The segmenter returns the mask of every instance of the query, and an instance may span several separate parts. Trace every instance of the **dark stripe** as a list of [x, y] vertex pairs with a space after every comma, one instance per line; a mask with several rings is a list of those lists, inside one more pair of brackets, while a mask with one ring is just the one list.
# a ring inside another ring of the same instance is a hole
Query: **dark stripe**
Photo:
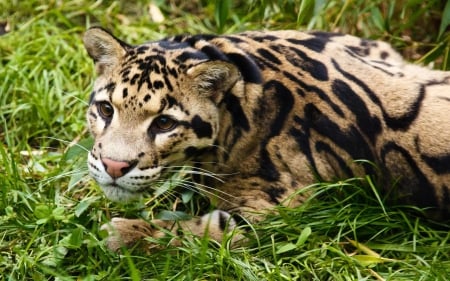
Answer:
[[445, 208], [444, 215], [446, 218], [450, 218], [450, 191], [448, 186], [447, 185], [443, 185], [442, 188], [442, 192], [440, 204], [442, 206]]
[[221, 210], [220, 212], [219, 210], [219, 224], [220, 230], [225, 231], [227, 226], [228, 220], [228, 219]]
[[173, 87], [170, 81], [166, 75], [163, 76], [165, 84], [166, 85], [169, 92], [172, 92], [173, 91]]
[[421, 151], [420, 146], [419, 138], [418, 135], [415, 139], [415, 143], [416, 149], [420, 155], [422, 160], [431, 168], [432, 168], [435, 173], [439, 175], [450, 173], [450, 154], [446, 153], [441, 153], [440, 155], [434, 156], [427, 155]]
[[185, 51], [183, 52], [174, 59], [177, 61], [183, 63], [187, 61], [188, 60], [206, 60], [208, 59], [207, 55], [201, 52], [197, 51], [196, 52], [192, 51]]
[[112, 99], [112, 95], [115, 89], [116, 85], [116, 83], [115, 82], [111, 82], [109, 83], [103, 88], [108, 94], [110, 98], [111, 101]]
[[278, 136], [283, 128], [288, 116], [292, 109], [295, 101], [293, 96], [290, 90], [284, 86], [281, 82], [275, 80], [271, 80], [264, 84], [263, 92], [266, 97], [268, 93], [271, 93], [275, 99], [278, 106], [275, 106], [279, 111], [272, 123], [270, 127], [270, 132], [269, 137]]
[[303, 40], [295, 39], [287, 39], [287, 41], [296, 45], [300, 45], [309, 49], [316, 52], [321, 53], [324, 49], [329, 39], [327, 38], [314, 37], [314, 38], [307, 39]]
[[262, 141], [260, 155], [260, 164], [259, 175], [264, 179], [270, 181], [274, 181], [278, 180], [280, 175], [271, 158], [267, 150], [267, 146], [271, 138], [279, 135], [294, 105], [294, 98], [288, 88], [278, 81], [272, 80], [266, 83], [263, 89], [265, 98], [269, 100], [272, 96], [277, 104], [270, 106], [279, 110], [270, 125], [269, 129], [269, 133], [265, 140]]
[[301, 125], [301, 130], [294, 128], [289, 129], [289, 134], [293, 137], [296, 142], [298, 146], [300, 151], [304, 154], [312, 170], [317, 174], [317, 167], [314, 159], [312, 155], [312, 150], [310, 145], [311, 137], [310, 133], [311, 127], [309, 122], [306, 122], [298, 116], [295, 116], [293, 121]]
[[259, 48], [257, 51], [257, 53], [261, 55], [265, 60], [268, 60], [273, 63], [279, 65], [281, 64], [281, 61], [274, 55], [269, 51], [266, 49]]
[[[419, 168], [414, 160], [407, 150], [393, 142], [387, 142], [381, 149], [381, 155], [380, 153], [381, 161], [388, 171], [399, 171], [398, 174], [390, 174], [394, 178], [391, 180], [397, 180], [397, 177], [401, 177], [399, 180], [400, 185], [406, 190], [414, 194], [407, 194], [413, 199], [415, 203], [422, 207], [437, 206], [437, 200], [434, 188], [424, 174]], [[387, 166], [386, 158], [389, 153], [401, 154], [402, 158], [395, 162], [401, 164], [403, 159], [413, 171], [409, 174], [400, 174], [405, 170], [403, 167]]]
[[208, 34], [199, 34], [195, 35], [185, 36], [181, 37], [181, 42], [185, 42], [189, 44], [190, 46], [194, 46], [198, 41], [202, 41], [202, 40], [206, 41], [210, 41], [216, 38], [220, 38], [216, 35]]
[[[224, 139], [224, 143], [220, 144], [226, 146], [228, 151], [230, 151], [241, 137], [242, 137], [243, 131], [249, 132], [250, 128], [250, 124], [248, 119], [243, 110], [239, 99], [230, 92], [227, 92], [224, 98], [221, 102], [222, 107], [224, 105], [227, 111], [230, 113], [231, 123], [227, 129], [224, 125], [221, 129], [226, 131]], [[227, 161], [229, 156], [228, 153], [223, 153], [224, 161]]]
[[[284, 75], [292, 81], [296, 83], [307, 92], [312, 93], [316, 93], [319, 97], [322, 100], [328, 104], [333, 110], [333, 111], [341, 117], [345, 117], [345, 115], [340, 106], [336, 105], [325, 92], [320, 88], [316, 86], [307, 84], [296, 76], [286, 71], [283, 71], [283, 75]], [[304, 91], [297, 91], [297, 93], [301, 95], [304, 94]]]
[[[344, 130], [340, 128], [338, 124], [329, 119], [328, 115], [324, 114], [313, 104], [307, 104], [304, 108], [304, 115], [307, 122], [310, 122], [309, 126], [318, 133], [332, 141], [339, 147], [348, 153], [353, 160], [367, 160], [375, 163], [375, 157], [373, 154], [373, 148], [369, 145], [356, 127], [352, 125], [348, 128]], [[375, 174], [372, 165], [367, 164], [363, 164], [365, 170], [367, 174]]]
[[357, 124], [360, 130], [364, 132], [364, 133], [372, 143], [375, 143], [376, 136], [380, 134], [382, 130], [381, 126], [381, 122], [378, 117], [372, 116], [367, 107], [364, 101], [360, 98], [358, 94], [353, 91], [348, 84], [341, 80], [334, 80], [332, 86], [332, 91], [339, 99], [349, 110], [356, 118]]
[[255, 62], [245, 55], [236, 53], [231, 53], [227, 54], [227, 56], [238, 68], [245, 82], [252, 83], [261, 84], [263, 80], [261, 74], [260, 70], [255, 63]]
[[279, 39], [280, 38], [272, 35], [259, 35], [257, 36], [250, 36], [251, 39], [258, 42], [262, 42], [266, 41], [271, 42], [275, 41]]
[[354, 177], [354, 174], [350, 167], [347, 165], [347, 161], [346, 161], [337, 153], [331, 147], [331, 146], [326, 143], [321, 141], [317, 141], [315, 147], [316, 151], [320, 153], [325, 153], [332, 157], [338, 164], [339, 168], [339, 170], [335, 171], [335, 175], [338, 175], [344, 173], [346, 177]]
[[363, 47], [347, 46], [348, 49], [352, 51], [351, 52], [363, 57], [368, 56], [370, 53], [370, 49], [366, 47], [362, 48]]
[[93, 90], [90, 95], [89, 98], [89, 103], [87, 104], [91, 105], [93, 102], [95, 94], [96, 96], [96, 92], [97, 91]]
[[221, 36], [221, 38], [225, 38], [231, 42], [236, 44], [245, 42], [247, 41], [245, 41], [239, 37], [241, 36], [245, 36], [245, 34], [240, 34], [242, 35], [233, 35], [225, 36]]
[[450, 155], [448, 154], [437, 156], [430, 156], [423, 154], [421, 154], [421, 158], [425, 161], [428, 166], [432, 168], [435, 173], [439, 175], [450, 173]]
[[128, 95], [128, 88], [124, 88], [122, 94], [123, 92], [122, 97], [124, 100]]
[[[150, 79], [150, 72], [149, 70], [145, 70], [141, 72], [141, 74], [140, 78], [138, 82], [138, 91], [140, 90], [143, 84], [147, 84], [147, 89], [152, 89], [153, 86]], [[157, 82], [156, 80], [155, 82]]]
[[200, 50], [208, 56], [210, 60], [214, 60], [229, 61], [229, 60], [223, 52], [213, 45], [209, 45], [202, 47]]
[[229, 92], [227, 92], [224, 97], [223, 102], [225, 103], [227, 111], [229, 111], [231, 116], [232, 120], [233, 127], [242, 129], [246, 131], [249, 131], [250, 127], [247, 117], [244, 112], [241, 104], [239, 98], [236, 97], [236, 96]]
[[423, 84], [419, 90], [419, 95], [416, 100], [409, 108], [410, 109], [405, 109], [406, 114], [402, 116], [398, 117], [391, 117], [386, 111], [382, 105], [380, 100], [376, 94], [363, 81], [359, 79], [355, 76], [343, 70], [336, 61], [332, 59], [332, 62], [336, 69], [346, 78], [358, 85], [371, 100], [379, 107], [382, 112], [383, 116], [385, 122], [388, 127], [394, 130], [407, 130], [412, 123], [417, 117], [419, 113], [420, 106], [423, 100], [425, 95], [424, 87]]
[[184, 36], [179, 37], [174, 37], [168, 40], [170, 40], [169, 42], [167, 39], [165, 40], [158, 41], [158, 45], [162, 48], [166, 50], [173, 50], [182, 49], [188, 47], [189, 47], [189, 45], [188, 43], [180, 42], [178, 40], [176, 40]]
[[337, 37], [341, 37], [345, 36], [344, 34], [335, 32], [330, 32], [319, 31], [315, 31], [310, 33], [310, 34], [315, 35], [315, 36], [330, 40], [330, 38]]
[[311, 76], [320, 81], [326, 81], [329, 79], [328, 74], [328, 69], [326, 65], [319, 61], [311, 58], [307, 56], [305, 52], [293, 47], [289, 47], [289, 50], [297, 56], [287, 55], [286, 59], [293, 65], [311, 74]]
[[258, 67], [261, 71], [264, 71], [267, 67], [274, 71], [279, 72], [280, 70], [280, 69], [269, 61], [261, 57], [255, 55], [251, 55], [252, 59], [254, 60]]
[[[360, 55], [355, 55], [355, 54], [352, 50], [346, 49], [345, 52], [350, 56], [356, 59], [360, 62], [371, 67], [372, 68], [376, 69], [392, 77], [396, 74], [391, 72], [390, 72], [385, 68], [380, 67], [373, 64], [370, 64], [368, 63], [369, 61], [365, 59], [362, 59]], [[391, 65], [383, 61], [377, 61], [378, 64], [382, 64], [385, 66], [391, 66]]]

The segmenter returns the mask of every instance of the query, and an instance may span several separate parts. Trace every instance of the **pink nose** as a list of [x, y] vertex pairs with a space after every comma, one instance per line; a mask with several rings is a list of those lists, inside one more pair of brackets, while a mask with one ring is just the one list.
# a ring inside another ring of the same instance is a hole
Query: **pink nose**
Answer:
[[101, 159], [106, 171], [111, 177], [115, 179], [121, 177], [131, 170], [136, 164], [137, 163], [133, 163], [122, 161], [117, 161], [107, 158], [103, 158]]

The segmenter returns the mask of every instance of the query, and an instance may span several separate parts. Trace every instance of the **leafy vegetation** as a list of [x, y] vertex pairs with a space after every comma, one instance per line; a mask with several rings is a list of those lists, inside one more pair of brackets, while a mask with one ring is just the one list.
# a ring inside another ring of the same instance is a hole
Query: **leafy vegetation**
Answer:
[[227, 33], [253, 29], [318, 29], [344, 32], [389, 41], [410, 60], [442, 69], [450, 69], [449, 44], [450, 2], [436, 0], [424, 1], [406, 0], [398, 1], [288, 0], [206, 1], [116, 1], [0, 0], [0, 26], [9, 32], [0, 36], [0, 280], [450, 280], [450, 234], [447, 225], [423, 219], [414, 207], [385, 205], [385, 198], [378, 196], [369, 179], [354, 179], [332, 184], [319, 184], [309, 187], [315, 195], [303, 205], [294, 209], [282, 208], [262, 222], [247, 229], [249, 240], [247, 247], [231, 249], [226, 241], [222, 245], [203, 239], [184, 240], [180, 247], [163, 249], [148, 256], [125, 252], [120, 255], [109, 252], [104, 245], [98, 227], [116, 215], [151, 218], [159, 213], [170, 214], [175, 205], [187, 212], [197, 213], [201, 199], [191, 199], [189, 192], [182, 192], [180, 201], [174, 201], [173, 196], [157, 197], [126, 206], [109, 203], [88, 176], [84, 160], [91, 141], [85, 128], [84, 115], [93, 78], [93, 66], [82, 46], [81, 35], [89, 25], [102, 25], [131, 43], [138, 43], [177, 33]]

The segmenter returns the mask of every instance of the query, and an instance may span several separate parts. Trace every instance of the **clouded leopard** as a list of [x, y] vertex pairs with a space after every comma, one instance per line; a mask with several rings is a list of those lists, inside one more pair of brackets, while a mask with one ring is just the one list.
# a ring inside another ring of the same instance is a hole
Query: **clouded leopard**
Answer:
[[[335, 33], [286, 31], [245, 32], [233, 35], [183, 35], [133, 46], [118, 39], [103, 29], [95, 27], [88, 30], [84, 37], [84, 44], [95, 65], [97, 75], [87, 115], [89, 127], [95, 141], [87, 159], [90, 173], [110, 199], [118, 201], [126, 201], [152, 191], [154, 182], [170, 175], [171, 168], [186, 165], [215, 174], [225, 175], [220, 182], [209, 178], [196, 183], [209, 186], [207, 194], [216, 204], [217, 210], [203, 217], [181, 222], [175, 227], [173, 222], [132, 220], [117, 217], [111, 221], [109, 247], [117, 250], [121, 242], [129, 246], [145, 236], [157, 237], [163, 235], [155, 225], [178, 232], [177, 226], [200, 236], [207, 231], [212, 238], [220, 240], [226, 225], [232, 229], [236, 223], [229, 215], [237, 213], [247, 218], [256, 219], [254, 213], [264, 212], [283, 202], [295, 192], [319, 180], [328, 181], [373, 174], [381, 170], [382, 186], [387, 190], [395, 185], [401, 198], [422, 207], [431, 207], [442, 216], [448, 216], [450, 208], [450, 72], [436, 71], [406, 63], [388, 44]], [[292, 205], [301, 204], [305, 196], [298, 196], [289, 201]]]

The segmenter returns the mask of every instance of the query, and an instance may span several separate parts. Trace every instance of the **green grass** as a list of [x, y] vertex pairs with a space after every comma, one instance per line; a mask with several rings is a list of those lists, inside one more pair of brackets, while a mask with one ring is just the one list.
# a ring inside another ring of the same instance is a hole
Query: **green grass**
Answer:
[[[171, 210], [172, 197], [141, 202], [126, 206], [109, 203], [88, 176], [84, 160], [91, 141], [85, 128], [86, 103], [93, 80], [93, 66], [82, 46], [81, 34], [91, 24], [100, 24], [133, 44], [159, 38], [170, 34], [206, 32], [225, 33], [264, 28], [277, 29], [288, 28], [342, 31], [370, 38], [380, 38], [391, 43], [410, 60], [432, 65], [436, 68], [449, 69], [449, 39], [450, 5], [440, 1], [307, 1], [206, 1], [154, 1], [166, 18], [163, 22], [154, 22], [149, 18], [147, 1], [82, 1], [0, 0], [0, 21], [9, 23], [10, 32], [0, 37], [0, 280], [331, 280], [450, 280], [450, 236], [448, 226], [423, 219], [413, 207], [384, 205], [385, 197], [379, 200], [366, 179], [310, 186], [315, 195], [303, 205], [295, 209], [282, 208], [262, 222], [248, 229], [249, 243], [245, 248], [230, 249], [227, 243], [221, 245], [201, 239], [187, 240], [178, 248], [167, 248], [147, 256], [134, 253], [112, 254], [105, 247], [98, 227], [115, 215], [151, 218], [163, 210]], [[183, 210], [195, 213], [200, 202], [184, 194]], [[168, 243], [163, 240], [154, 243]]]

